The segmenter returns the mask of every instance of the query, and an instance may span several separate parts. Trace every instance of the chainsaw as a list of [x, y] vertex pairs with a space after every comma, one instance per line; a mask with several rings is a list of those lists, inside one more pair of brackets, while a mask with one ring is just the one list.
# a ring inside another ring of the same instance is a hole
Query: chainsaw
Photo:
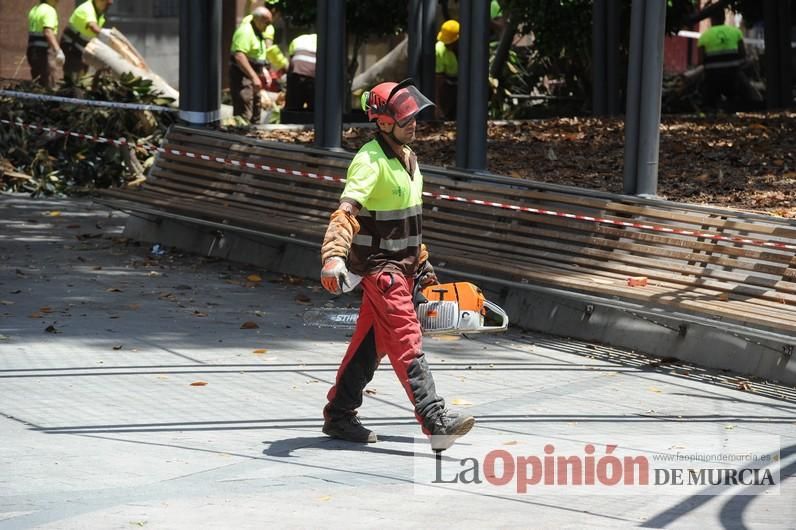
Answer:
[[[421, 296], [415, 298], [420, 301], [416, 306], [417, 315], [424, 333], [428, 335], [443, 334], [464, 334], [498, 332], [504, 331], [508, 328], [509, 318], [505, 311], [497, 305], [485, 299], [482, 291], [474, 284], [467, 282], [456, 282], [443, 284], [429, 285], [420, 292]], [[485, 325], [485, 319], [488, 310], [500, 318], [500, 325]]]
[[[427, 335], [452, 335], [500, 332], [507, 330], [509, 318], [505, 311], [496, 304], [486, 300], [481, 290], [474, 284], [467, 282], [450, 283], [431, 285], [415, 293], [414, 300], [417, 314], [423, 333]], [[358, 308], [322, 308], [305, 311], [304, 324], [320, 327], [342, 327], [349, 328], [355, 326], [358, 315]], [[485, 321], [496, 316], [499, 321], [499, 325], [486, 325]]]

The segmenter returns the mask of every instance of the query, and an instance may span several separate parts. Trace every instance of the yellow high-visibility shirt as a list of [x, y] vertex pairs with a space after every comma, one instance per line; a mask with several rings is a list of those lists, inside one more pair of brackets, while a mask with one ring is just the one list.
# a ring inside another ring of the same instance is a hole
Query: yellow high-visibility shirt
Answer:
[[100, 28], [104, 27], [105, 21], [104, 14], [98, 16], [91, 0], [87, 0], [75, 9], [69, 19], [69, 26], [80, 35], [83, 39], [87, 41], [97, 36], [87, 25], [91, 22], [96, 23]]

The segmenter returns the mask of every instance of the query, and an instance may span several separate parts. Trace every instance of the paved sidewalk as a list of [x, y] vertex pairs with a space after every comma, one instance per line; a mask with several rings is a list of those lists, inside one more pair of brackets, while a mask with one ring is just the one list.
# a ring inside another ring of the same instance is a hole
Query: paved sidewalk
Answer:
[[536, 455], [547, 442], [581, 439], [584, 433], [597, 438], [718, 436], [767, 434], [780, 436], [782, 485], [756, 495], [676, 495], [595, 495], [453, 492], [417, 481], [417, 466], [432, 462], [405, 396], [386, 360], [370, 386], [361, 412], [364, 423], [379, 433], [380, 443], [363, 446], [332, 440], [320, 434], [322, 405], [351, 331], [305, 327], [301, 317], [306, 308], [358, 303], [356, 297], [331, 298], [316, 282], [273, 275], [259, 269], [172, 252], [153, 257], [149, 248], [121, 238], [124, 216], [82, 200], [33, 200], [23, 195], [0, 196], [0, 529], [47, 528], [69, 529], [154, 528], [496, 528], [795, 528], [796, 510], [796, 390], [578, 342], [515, 331], [500, 335], [425, 342], [440, 394], [479, 418], [472, 435], [536, 445]]

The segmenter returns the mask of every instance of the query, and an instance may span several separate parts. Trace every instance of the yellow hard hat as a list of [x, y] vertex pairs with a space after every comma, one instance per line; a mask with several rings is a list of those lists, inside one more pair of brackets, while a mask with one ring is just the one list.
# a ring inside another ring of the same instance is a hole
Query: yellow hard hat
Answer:
[[442, 42], [447, 45], [456, 42], [459, 38], [460, 25], [458, 21], [454, 20], [448, 20], [443, 23], [437, 36], [437, 40]]

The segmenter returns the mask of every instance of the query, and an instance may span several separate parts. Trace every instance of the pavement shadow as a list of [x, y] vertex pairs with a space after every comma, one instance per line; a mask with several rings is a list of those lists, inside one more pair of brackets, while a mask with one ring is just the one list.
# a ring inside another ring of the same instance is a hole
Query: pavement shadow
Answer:
[[[422, 452], [415, 450], [425, 447], [423, 443], [428, 441], [416, 437], [388, 435], [378, 435], [378, 442], [369, 444], [349, 442], [324, 436], [296, 437], [269, 442], [265, 441], [268, 446], [262, 453], [267, 456], [281, 458], [293, 458], [299, 456], [293, 453], [308, 448], [334, 451], [346, 451], [417, 458], [423, 458], [436, 459], [436, 455], [428, 448], [427, 452]], [[408, 449], [403, 449], [392, 447], [385, 447], [386, 444], [404, 444]], [[440, 459], [454, 461], [442, 455]]]
[[[718, 496], [714, 495], [696, 494], [685, 499], [668, 509], [651, 518], [641, 525], [642, 528], [665, 528], [675, 524], [689, 513], [699, 508], [718, 497], [725, 497], [722, 495]], [[745, 530], [749, 528], [744, 522], [744, 512], [760, 494], [750, 495], [745, 489], [732, 495], [722, 507], [719, 514], [721, 528]], [[780, 469], [780, 484], [796, 475], [796, 460]], [[783, 461], [792, 456], [796, 455], [796, 445], [791, 445], [780, 450], [780, 460]]]

